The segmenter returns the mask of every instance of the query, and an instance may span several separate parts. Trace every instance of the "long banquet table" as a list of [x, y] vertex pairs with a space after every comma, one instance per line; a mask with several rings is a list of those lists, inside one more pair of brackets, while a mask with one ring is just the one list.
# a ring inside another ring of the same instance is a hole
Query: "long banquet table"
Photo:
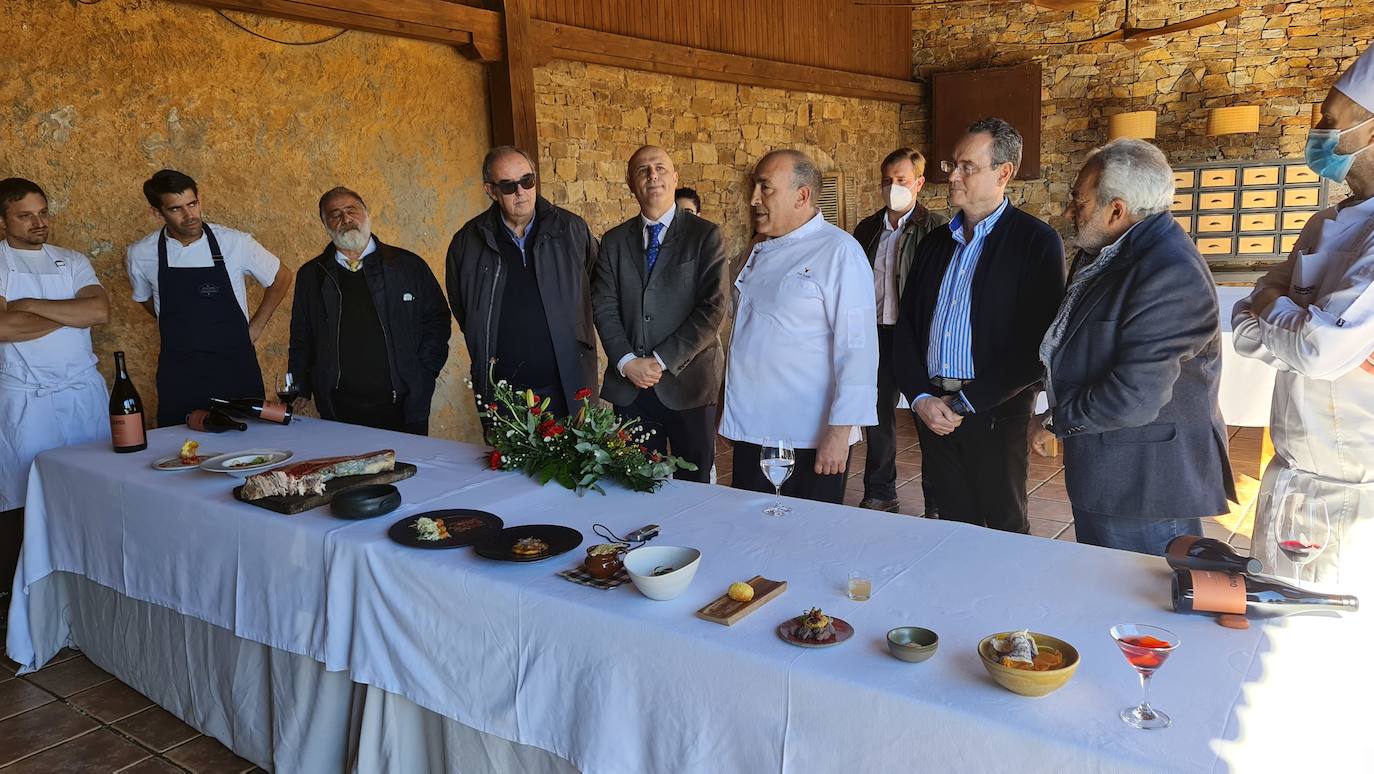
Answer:
[[[231, 478], [203, 472], [163, 473], [148, 466], [188, 436], [185, 427], [153, 431], [146, 452], [120, 456], [97, 444], [41, 454], [31, 472], [23, 556], [11, 608], [8, 653], [30, 671], [69, 645], [245, 757], [276, 771], [577, 770], [588, 772], [868, 772], [898, 767], [942, 771], [1205, 771], [1374, 769], [1374, 744], [1365, 727], [1371, 615], [1276, 620], [1240, 632], [1169, 611], [1168, 572], [1159, 558], [796, 499], [783, 519], [762, 516], [768, 497], [721, 487], [673, 481], [652, 496], [620, 490], [582, 496], [514, 474], [487, 470], [478, 447], [306, 419], [287, 428], [256, 424], [246, 434], [196, 436], [206, 449], [287, 448], [299, 459], [391, 447], [420, 470], [399, 485], [405, 504], [387, 517], [357, 522], [334, 520], [326, 508], [288, 517], [233, 500]], [[653, 521], [664, 528], [654, 543], [701, 548], [702, 565], [688, 592], [674, 601], [652, 602], [627, 585], [608, 592], [571, 583], [554, 574], [578, 563], [582, 550], [531, 565], [490, 562], [468, 550], [424, 551], [393, 544], [385, 532], [399, 518], [444, 507], [474, 507], [498, 513], [507, 524], [558, 523], [578, 528], [591, 544], [595, 522], [621, 533]], [[1083, 661], [1066, 688], [1032, 700], [1008, 693], [987, 678], [974, 649], [982, 635], [1025, 626], [1075, 643]], [[1149, 622], [1173, 629], [1184, 641], [1153, 682], [1153, 702], [1173, 715], [1173, 728], [1148, 733], [1124, 726], [1116, 711], [1138, 699], [1139, 686], [1106, 631], [1121, 622]], [[735, 581], [757, 575], [788, 581], [786, 593], [731, 628], [700, 620], [693, 613]], [[776, 638], [778, 622], [816, 605], [854, 625], [854, 639], [824, 651], [795, 648]], [[919, 666], [897, 661], [885, 652], [884, 632], [898, 625], [924, 625], [942, 636], [937, 655]], [[843, 594], [848, 570], [872, 574], [873, 599], [854, 603]]]

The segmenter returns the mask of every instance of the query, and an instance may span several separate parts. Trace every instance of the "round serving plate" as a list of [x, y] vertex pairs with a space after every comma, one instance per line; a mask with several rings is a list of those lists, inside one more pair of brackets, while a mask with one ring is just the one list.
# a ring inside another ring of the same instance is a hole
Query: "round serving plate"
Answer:
[[806, 648], [824, 648], [833, 646], [845, 641], [852, 637], [854, 633], [853, 627], [845, 621], [837, 617], [831, 616], [832, 624], [835, 630], [835, 635], [832, 639], [825, 641], [801, 640], [792, 635], [792, 630], [805, 616], [797, 616], [784, 622], [777, 627], [776, 631], [779, 637], [790, 644]]
[[272, 449], [250, 449], [222, 454], [209, 458], [199, 464], [200, 469], [210, 472], [223, 473], [236, 476], [243, 476], [275, 466], [291, 458], [294, 453], [288, 450]]
[[[488, 512], [471, 509], [447, 509], [414, 514], [395, 522], [388, 530], [388, 535], [392, 540], [405, 546], [428, 549], [445, 549], [466, 547], [487, 535], [498, 532], [504, 526], [501, 518]], [[421, 516], [433, 519], [443, 519], [451, 534], [448, 539], [433, 541], [420, 540], [414, 525]], [[467, 521], [471, 519], [478, 520], [480, 524]]]
[[209, 452], [196, 455], [195, 462], [183, 462], [179, 454], [173, 454], [159, 459], [152, 463], [151, 467], [156, 470], [168, 472], [172, 472], [199, 469], [202, 463], [218, 455], [218, 452]]
[[[494, 560], [512, 562], [532, 562], [544, 560], [567, 552], [579, 546], [583, 540], [583, 536], [578, 530], [558, 525], [538, 524], [512, 527], [485, 536], [474, 543], [474, 549], [479, 556]], [[547, 546], [545, 550], [538, 554], [519, 554], [514, 552], [513, 547], [516, 542], [526, 538], [533, 538], [543, 541]]]

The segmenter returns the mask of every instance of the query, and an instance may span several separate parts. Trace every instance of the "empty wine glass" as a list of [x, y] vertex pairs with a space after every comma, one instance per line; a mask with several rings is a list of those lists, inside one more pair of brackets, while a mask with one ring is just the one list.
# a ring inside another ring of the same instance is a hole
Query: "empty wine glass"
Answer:
[[1294, 579], [1301, 581], [1306, 566], [1317, 558], [1325, 549], [1329, 541], [1330, 533], [1329, 515], [1325, 504], [1321, 499], [1302, 492], [1290, 491], [1281, 498], [1276, 519], [1275, 539], [1278, 548], [1294, 565]]
[[760, 465], [765, 477], [775, 488], [776, 502], [762, 511], [768, 516], [781, 516], [791, 511], [791, 507], [782, 503], [780, 488], [791, 475], [795, 462], [794, 450], [789, 440], [765, 438], [761, 446]]
[[1138, 673], [1141, 685], [1142, 699], [1138, 705], [1121, 710], [1119, 715], [1124, 722], [1136, 728], [1147, 729], [1167, 728], [1172, 722], [1167, 714], [1152, 707], [1149, 702], [1149, 680], [1180, 643], [1179, 637], [1168, 630], [1158, 627], [1140, 624], [1121, 624], [1111, 628], [1110, 633], [1128, 662]]

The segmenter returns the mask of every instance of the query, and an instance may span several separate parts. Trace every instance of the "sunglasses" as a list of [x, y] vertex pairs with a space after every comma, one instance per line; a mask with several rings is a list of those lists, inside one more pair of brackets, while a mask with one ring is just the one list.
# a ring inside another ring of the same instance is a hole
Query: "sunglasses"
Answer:
[[515, 193], [518, 188], [531, 189], [535, 186], [536, 176], [534, 173], [529, 173], [516, 180], [489, 181], [489, 184], [496, 188], [502, 195], [510, 195]]

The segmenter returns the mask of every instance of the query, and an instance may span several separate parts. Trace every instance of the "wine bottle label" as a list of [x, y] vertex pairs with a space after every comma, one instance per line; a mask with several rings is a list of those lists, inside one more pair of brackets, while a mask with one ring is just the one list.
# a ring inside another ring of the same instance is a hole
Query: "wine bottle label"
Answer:
[[121, 415], [111, 415], [110, 420], [113, 445], [117, 447], [127, 447], [140, 445], [146, 442], [146, 434], [141, 413]]
[[1247, 595], [1244, 577], [1236, 574], [1207, 571], [1191, 570], [1193, 592], [1193, 611], [1198, 612], [1205, 612], [1235, 614], [1245, 614]]
[[1191, 535], [1181, 535], [1171, 540], [1167, 552], [1167, 558], [1180, 559], [1187, 558], [1189, 549], [1199, 538], [1199, 536]]
[[287, 408], [285, 404], [272, 401], [264, 401], [260, 416], [263, 420], [275, 422], [281, 422], [285, 421]]
[[205, 431], [205, 422], [209, 415], [209, 411], [202, 409], [196, 409], [189, 413], [186, 420], [186, 424], [192, 429], [199, 431]]

